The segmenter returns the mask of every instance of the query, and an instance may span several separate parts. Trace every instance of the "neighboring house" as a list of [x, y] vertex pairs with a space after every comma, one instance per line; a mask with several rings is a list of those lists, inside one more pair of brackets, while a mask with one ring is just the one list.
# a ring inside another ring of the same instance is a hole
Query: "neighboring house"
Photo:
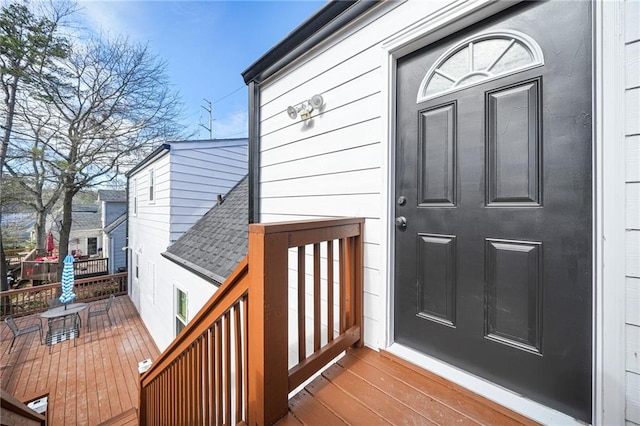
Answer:
[[124, 249], [126, 246], [126, 230], [127, 226], [126, 221], [127, 217], [126, 212], [127, 202], [125, 190], [98, 190], [98, 202], [100, 206], [101, 216], [103, 257], [109, 258], [109, 273], [112, 274], [126, 268], [126, 254]]
[[[179, 314], [183, 323], [187, 322], [213, 293], [216, 287], [211, 280], [216, 280], [215, 273], [224, 278], [217, 268], [209, 270], [210, 276], [199, 277], [165, 258], [162, 254], [209, 211], [216, 205], [218, 197], [228, 193], [247, 173], [247, 139], [222, 139], [216, 140], [170, 142], [161, 146], [128, 173], [129, 202], [128, 213], [128, 240], [130, 295], [141, 316], [159, 348], [163, 349], [172, 341], [180, 327], [176, 327], [175, 317]], [[177, 257], [194, 262], [184, 253], [177, 253]], [[179, 298], [181, 303], [180, 313], [175, 309]]]
[[[83, 256], [98, 257], [109, 257], [109, 272], [114, 273], [119, 268], [126, 266], [126, 257], [121, 249], [126, 246], [126, 191], [116, 190], [99, 190], [97, 200], [95, 204], [74, 205], [72, 212], [72, 226], [69, 238], [69, 253], [78, 252]], [[59, 228], [59, 215], [51, 219], [51, 227]]]
[[69, 237], [69, 254], [78, 253], [83, 256], [97, 256], [102, 253], [102, 218], [101, 207], [98, 203], [88, 205], [79, 205], [73, 206], [72, 215], [72, 225]]
[[224, 198], [222, 204], [217, 204], [163, 253], [163, 275], [156, 275], [155, 294], [169, 296], [167, 302], [171, 302], [170, 294], [173, 294], [172, 325], [165, 320], [164, 335], [160, 342], [165, 347], [198, 312], [204, 304], [232, 272], [247, 254], [248, 238], [247, 234], [248, 216], [248, 178], [244, 177]]
[[366, 218], [364, 237], [364, 333], [367, 346], [387, 350], [542, 423], [640, 424], [640, 65], [640, 1], [579, 2], [439, 1], [331, 2], [242, 73], [250, 92], [249, 142], [249, 211], [251, 223], [322, 217], [357, 216]]

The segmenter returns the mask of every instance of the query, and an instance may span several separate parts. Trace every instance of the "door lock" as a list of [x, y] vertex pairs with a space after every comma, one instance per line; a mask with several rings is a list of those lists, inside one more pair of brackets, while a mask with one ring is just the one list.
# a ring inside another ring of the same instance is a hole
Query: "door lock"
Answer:
[[405, 217], [404, 216], [400, 216], [395, 219], [395, 224], [397, 228], [401, 230], [405, 230], [407, 227], [407, 221]]

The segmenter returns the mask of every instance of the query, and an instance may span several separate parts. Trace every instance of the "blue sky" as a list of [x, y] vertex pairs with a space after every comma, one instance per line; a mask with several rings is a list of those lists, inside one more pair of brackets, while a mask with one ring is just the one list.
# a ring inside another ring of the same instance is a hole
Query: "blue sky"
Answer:
[[80, 3], [87, 26], [93, 30], [114, 35], [126, 35], [133, 41], [148, 42], [152, 52], [167, 62], [169, 76], [176, 89], [180, 92], [185, 106], [185, 122], [188, 132], [196, 132], [193, 137], [208, 138], [208, 133], [198, 123], [208, 124], [208, 114], [200, 107], [205, 104], [203, 98], [213, 102], [213, 138], [245, 137], [247, 126], [247, 91], [240, 73], [321, 7], [325, 1], [99, 1], [87, 0]]

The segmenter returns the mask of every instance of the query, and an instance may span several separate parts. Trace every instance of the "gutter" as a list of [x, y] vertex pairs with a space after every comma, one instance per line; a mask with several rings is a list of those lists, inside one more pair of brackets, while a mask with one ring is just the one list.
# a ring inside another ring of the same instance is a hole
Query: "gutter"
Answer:
[[193, 273], [203, 279], [218, 287], [223, 283], [226, 279], [195, 264], [173, 254], [168, 252], [164, 252], [160, 255]]
[[125, 175], [128, 178], [134, 174], [148, 164], [153, 161], [169, 152], [171, 145], [167, 143], [163, 143], [150, 154], [146, 157], [139, 163], [127, 172]]

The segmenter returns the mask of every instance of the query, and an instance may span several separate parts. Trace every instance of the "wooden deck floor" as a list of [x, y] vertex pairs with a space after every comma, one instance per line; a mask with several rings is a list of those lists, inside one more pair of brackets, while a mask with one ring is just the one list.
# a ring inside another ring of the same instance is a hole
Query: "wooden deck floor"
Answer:
[[[11, 333], [5, 325], [0, 332], [0, 361], [1, 387], [23, 402], [49, 393], [49, 419], [51, 425], [97, 425], [103, 422], [120, 425], [137, 425], [137, 362], [147, 358], [155, 359], [159, 352], [128, 297], [117, 297], [111, 311], [114, 324], [111, 328], [104, 317], [93, 318], [90, 332], [86, 325], [86, 313], [82, 313], [83, 329], [75, 349], [72, 341], [54, 345], [52, 354], [31, 335], [18, 338], [11, 354], [6, 355], [11, 339]], [[379, 353], [367, 348], [351, 351], [289, 400], [289, 415], [279, 422], [283, 425], [337, 425], [341, 424], [364, 425], [400, 424], [415, 425], [499, 425], [536, 424], [524, 417], [385, 352]], [[38, 315], [16, 319], [20, 327], [39, 322]]]
[[[73, 340], [54, 345], [51, 355], [48, 347], [40, 344], [35, 333], [17, 338], [11, 354], [7, 354], [12, 335], [6, 324], [0, 327], [0, 363], [1, 387], [22, 402], [47, 394], [49, 398], [48, 412], [50, 425], [96, 425], [138, 406], [138, 378], [137, 363], [147, 358], [155, 359], [160, 353], [127, 295], [116, 297], [110, 312], [114, 325], [110, 327], [106, 316], [92, 318], [90, 331], [87, 326], [86, 310], [81, 313], [82, 322], [81, 335], [74, 348]], [[15, 319], [20, 327], [40, 322], [38, 315]], [[46, 333], [46, 322], [42, 321]]]
[[341, 424], [362, 425], [504, 425], [537, 424], [530, 420], [501, 406], [385, 352], [379, 353], [367, 348], [351, 351], [336, 364], [326, 370], [289, 401], [289, 415], [278, 423], [284, 425], [337, 425]]

